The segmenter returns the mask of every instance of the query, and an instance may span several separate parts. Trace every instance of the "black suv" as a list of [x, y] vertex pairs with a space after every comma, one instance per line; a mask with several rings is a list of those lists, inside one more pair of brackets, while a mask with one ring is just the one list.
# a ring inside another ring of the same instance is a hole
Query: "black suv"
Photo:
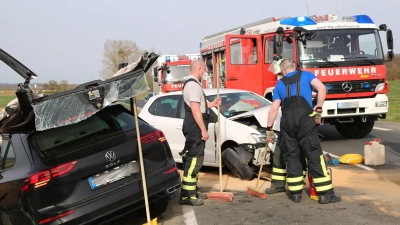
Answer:
[[[143, 189], [139, 163], [138, 146], [135, 124], [135, 118], [130, 111], [118, 104], [109, 104], [87, 118], [79, 122], [46, 130], [38, 131], [36, 118], [30, 112], [23, 120], [16, 124], [7, 119], [8, 126], [0, 122], [0, 134], [2, 138], [0, 168], [0, 201], [1, 223], [5, 225], [12, 224], [101, 224], [132, 211], [137, 211], [145, 215]], [[166, 210], [169, 201], [181, 187], [180, 176], [178, 172], [167, 141], [162, 133], [139, 118], [139, 124], [150, 207], [151, 218], [157, 217]], [[7, 63], [13, 60], [13, 66], [17, 61], [0, 49], [0, 58]], [[20, 103], [24, 102], [17, 93]], [[27, 107], [20, 105], [20, 110]], [[50, 94], [46, 99], [52, 99]]]

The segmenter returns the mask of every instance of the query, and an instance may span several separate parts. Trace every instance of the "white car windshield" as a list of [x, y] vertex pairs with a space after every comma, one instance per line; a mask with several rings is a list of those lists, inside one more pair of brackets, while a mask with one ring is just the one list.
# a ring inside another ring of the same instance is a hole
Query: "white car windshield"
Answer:
[[[247, 112], [267, 106], [271, 105], [271, 102], [262, 97], [250, 92], [238, 92], [234, 93], [229, 93], [219, 94], [222, 101], [220, 108], [220, 111], [223, 116], [228, 118], [239, 114]], [[218, 96], [215, 95], [207, 96], [207, 100], [211, 102]]]

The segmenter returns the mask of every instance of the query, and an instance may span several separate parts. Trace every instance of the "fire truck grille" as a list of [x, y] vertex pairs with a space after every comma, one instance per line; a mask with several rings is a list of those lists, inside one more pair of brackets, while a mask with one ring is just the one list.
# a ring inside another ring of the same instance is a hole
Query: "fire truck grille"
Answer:
[[351, 93], [370, 92], [374, 92], [376, 87], [379, 83], [384, 83], [384, 79], [381, 79], [377, 80], [364, 80], [350, 81], [330, 82], [323, 82], [327, 88], [328, 90], [328, 94], [336, 94]]

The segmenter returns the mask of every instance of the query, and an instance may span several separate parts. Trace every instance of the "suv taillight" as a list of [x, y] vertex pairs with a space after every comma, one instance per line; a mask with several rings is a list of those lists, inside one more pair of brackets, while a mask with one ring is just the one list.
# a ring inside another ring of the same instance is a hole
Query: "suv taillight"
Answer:
[[162, 131], [160, 130], [156, 130], [156, 131], [149, 133], [145, 135], [141, 136], [141, 138], [140, 138], [142, 143], [147, 144], [154, 141], [158, 140], [158, 141], [162, 142], [166, 141], [166, 139]]
[[69, 162], [51, 168], [47, 170], [41, 171], [33, 174], [29, 174], [27, 178], [25, 180], [24, 185], [22, 189], [22, 192], [24, 192], [41, 187], [47, 185], [49, 181], [53, 178], [63, 175], [71, 171], [76, 164], [77, 160]]

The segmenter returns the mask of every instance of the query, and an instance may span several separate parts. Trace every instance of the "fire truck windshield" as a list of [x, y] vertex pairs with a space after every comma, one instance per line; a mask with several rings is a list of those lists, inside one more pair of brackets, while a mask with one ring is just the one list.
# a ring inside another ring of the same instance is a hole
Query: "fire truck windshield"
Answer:
[[165, 72], [165, 83], [171, 83], [180, 82], [184, 81], [184, 77], [189, 76], [190, 72], [190, 66], [188, 65], [180, 65], [178, 66], [169, 66], [169, 73]]
[[317, 66], [326, 67], [345, 66], [350, 65], [370, 65], [383, 64], [384, 62], [382, 47], [378, 31], [374, 29], [343, 29], [339, 30], [315, 30], [316, 34], [315, 38], [306, 42], [306, 49], [300, 41], [298, 42], [299, 62], [302, 67], [313, 67]]

